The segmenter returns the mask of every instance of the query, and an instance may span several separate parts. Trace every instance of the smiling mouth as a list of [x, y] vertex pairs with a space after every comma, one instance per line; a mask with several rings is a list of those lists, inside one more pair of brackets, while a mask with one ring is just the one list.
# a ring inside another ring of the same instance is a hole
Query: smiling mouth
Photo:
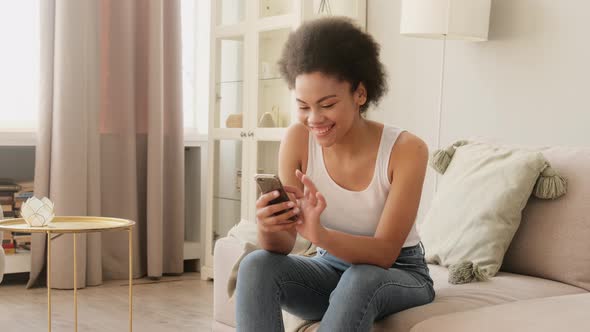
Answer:
[[320, 137], [328, 135], [331, 132], [335, 125], [333, 124], [329, 126], [315, 127], [311, 127], [312, 132], [317, 136]]

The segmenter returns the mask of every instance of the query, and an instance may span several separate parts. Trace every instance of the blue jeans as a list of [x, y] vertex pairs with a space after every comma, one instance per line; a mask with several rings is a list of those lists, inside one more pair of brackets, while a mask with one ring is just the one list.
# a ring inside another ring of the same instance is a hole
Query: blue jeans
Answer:
[[276, 254], [263, 250], [254, 251], [245, 257], [240, 264], [236, 292], [236, 315], [238, 332], [265, 332], [284, 331], [281, 309], [307, 320], [321, 321], [319, 331], [370, 331], [374, 321], [382, 319], [394, 313], [431, 302], [434, 298], [433, 282], [429, 275], [429, 271], [424, 259], [423, 245], [419, 244], [415, 246], [403, 248], [392, 268], [386, 269], [373, 265], [347, 263], [323, 250], [319, 250], [315, 257]]

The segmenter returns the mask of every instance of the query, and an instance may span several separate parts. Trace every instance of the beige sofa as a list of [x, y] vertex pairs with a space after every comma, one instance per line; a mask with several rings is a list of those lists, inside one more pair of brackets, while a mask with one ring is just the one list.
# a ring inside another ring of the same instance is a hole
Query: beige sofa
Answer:
[[[524, 210], [522, 222], [505, 257], [501, 272], [489, 281], [458, 285], [452, 285], [447, 282], [448, 274], [447, 269], [441, 266], [429, 265], [437, 294], [432, 303], [394, 314], [374, 324], [374, 331], [452, 332], [521, 331], [553, 332], [562, 329], [569, 331], [590, 331], [590, 148], [551, 148], [542, 150], [554, 168], [568, 179], [568, 194], [554, 201], [542, 201], [532, 197]], [[227, 282], [232, 265], [241, 254], [242, 247], [235, 239], [224, 238], [217, 241], [215, 249], [214, 294], [214, 331], [235, 331], [235, 303], [227, 297]], [[286, 331], [316, 331], [319, 323], [306, 324], [290, 314], [284, 312]]]

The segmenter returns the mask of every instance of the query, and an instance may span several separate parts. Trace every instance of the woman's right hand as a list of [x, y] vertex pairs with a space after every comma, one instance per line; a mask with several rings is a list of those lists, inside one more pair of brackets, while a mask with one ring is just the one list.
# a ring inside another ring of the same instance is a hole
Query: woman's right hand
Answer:
[[[270, 233], [283, 231], [291, 229], [295, 227], [297, 223], [288, 219], [300, 213], [299, 208], [293, 196], [296, 198], [296, 193], [292, 192], [291, 188], [285, 188], [292, 200], [288, 202], [285, 202], [269, 205], [270, 201], [271, 201], [279, 196], [278, 191], [273, 191], [260, 196], [256, 203], [256, 215], [258, 228], [265, 232]], [[272, 214], [285, 210], [286, 211], [276, 216]]]

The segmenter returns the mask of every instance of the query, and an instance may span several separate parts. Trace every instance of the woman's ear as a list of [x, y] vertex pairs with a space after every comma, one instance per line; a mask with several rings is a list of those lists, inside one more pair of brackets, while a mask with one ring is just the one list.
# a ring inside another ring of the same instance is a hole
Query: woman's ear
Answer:
[[367, 92], [363, 82], [360, 82], [354, 93], [354, 98], [356, 103], [360, 106], [364, 105], [366, 103], [367, 99]]

